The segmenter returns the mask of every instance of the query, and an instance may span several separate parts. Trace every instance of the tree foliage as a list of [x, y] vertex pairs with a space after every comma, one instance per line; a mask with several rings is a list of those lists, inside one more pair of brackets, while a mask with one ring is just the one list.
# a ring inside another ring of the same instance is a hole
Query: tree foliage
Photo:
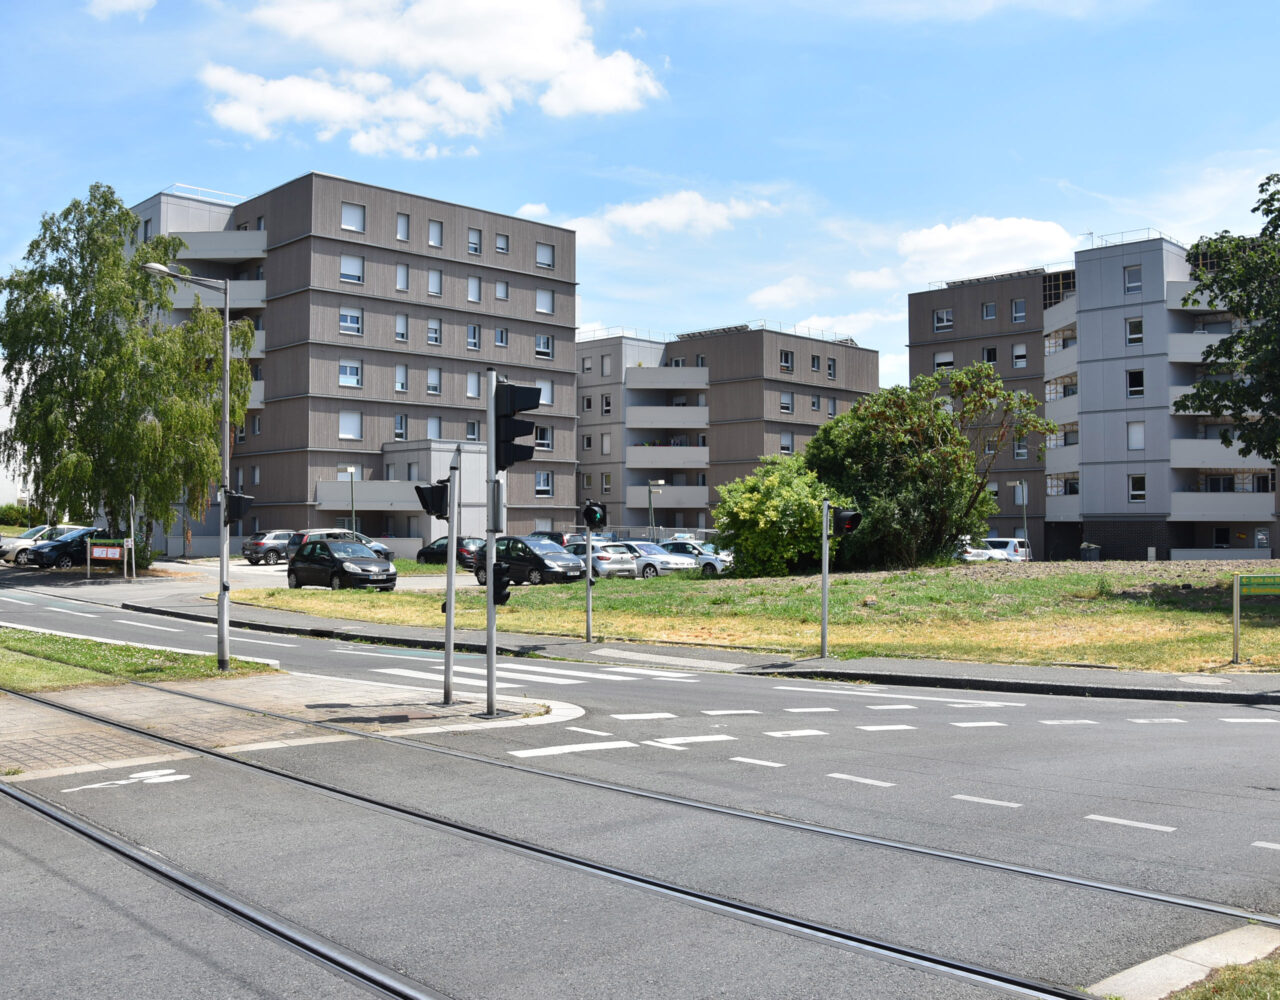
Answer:
[[[142, 523], [173, 524], [175, 503], [186, 495], [199, 516], [208, 504], [210, 483], [220, 478], [222, 316], [220, 311], [195, 308], [190, 321], [174, 328], [158, 321], [169, 307], [172, 281], [150, 275], [141, 268], [146, 262], [170, 263], [183, 245], [176, 237], [156, 237], [129, 250], [138, 222], [107, 185], [93, 184], [86, 201], [75, 200], [59, 214], [43, 216], [40, 234], [30, 244], [22, 264], [1, 280], [0, 350], [3, 354], [3, 402], [12, 409], [13, 425], [0, 433], [0, 461], [29, 475], [34, 506], [83, 520], [104, 513], [110, 534], [124, 534], [132, 494]], [[243, 358], [232, 361], [232, 420], [241, 422], [248, 399], [250, 374]], [[233, 328], [233, 345], [244, 356], [252, 344], [252, 325], [244, 320]]]
[[805, 466], [802, 456], [766, 456], [752, 475], [740, 478], [719, 488], [720, 502], [713, 513], [719, 533], [717, 542], [734, 551], [734, 573], [747, 576], [779, 576], [811, 569], [818, 564], [821, 554], [821, 509], [824, 498], [838, 503], [838, 498]]
[[1258, 236], [1239, 236], [1226, 231], [1196, 241], [1186, 254], [1196, 286], [1184, 301], [1185, 306], [1208, 304], [1235, 317], [1239, 327], [1203, 351], [1202, 380], [1174, 403], [1179, 413], [1207, 413], [1217, 417], [1229, 416], [1235, 427], [1224, 427], [1219, 434], [1224, 444], [1237, 448], [1244, 457], [1255, 453], [1272, 462], [1280, 462], [1280, 174], [1270, 174], [1259, 186], [1260, 197], [1253, 210], [1265, 220]]

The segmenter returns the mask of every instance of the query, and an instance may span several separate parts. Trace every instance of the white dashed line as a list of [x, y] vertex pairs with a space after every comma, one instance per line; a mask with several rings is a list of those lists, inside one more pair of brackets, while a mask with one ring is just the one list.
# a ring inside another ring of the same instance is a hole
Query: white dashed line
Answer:
[[783, 711], [790, 713], [804, 714], [807, 713], [818, 713], [835, 712], [839, 710], [829, 707], [817, 707], [813, 708], [788, 708]]
[[1022, 804], [1013, 802], [962, 795], [953, 795], [952, 798], [957, 800], [981, 804], [1010, 808], [1021, 808]]
[[160, 626], [138, 621], [116, 619], [116, 623], [124, 624], [135, 627], [140, 627], [169, 632], [179, 632], [183, 631], [182, 629]]
[[858, 726], [857, 728], [861, 730], [874, 732], [879, 731], [914, 730], [916, 727], [908, 725], [878, 725], [876, 726]]
[[52, 606], [48, 606], [45, 610], [51, 610], [63, 613], [84, 617], [90, 617], [95, 618], [99, 615], [90, 613], [76, 611], [64, 608]]
[[675, 751], [684, 751], [686, 748], [682, 746], [674, 745], [653, 740], [640, 741], [643, 743], [642, 744]]
[[891, 704], [889, 705], [869, 705], [865, 707], [871, 710], [916, 710], [918, 706], [907, 704]]
[[1039, 720], [1040, 724], [1049, 725], [1097, 725], [1097, 722], [1090, 720]]
[[763, 735], [779, 738], [784, 738], [814, 736], [829, 735], [825, 732], [816, 730], [795, 730], [791, 731], [783, 731], [767, 732]]
[[742, 757], [734, 757], [730, 760], [743, 763], [769, 767], [782, 767], [786, 765], [775, 762], [754, 759]]
[[1085, 819], [1163, 832], [1172, 832], [1176, 830], [1176, 827], [1166, 826], [1146, 823], [1118, 818], [1096, 815], [1087, 815]]
[[855, 782], [877, 787], [895, 787], [894, 783], [840, 773], [830, 773], [827, 777]]
[[21, 600], [9, 597], [0, 597], [0, 599], [8, 602], [28, 606], [33, 606], [33, 602]]
[[707, 735], [660, 738], [653, 741], [645, 741], [661, 745], [674, 746], [697, 743], [727, 741], [733, 741], [737, 738], [727, 734], [713, 734]]
[[628, 741], [614, 741], [566, 745], [537, 748], [507, 752], [511, 755], [519, 757], [527, 757], [544, 756], [578, 752], [633, 747], [638, 744]]
[[745, 666], [745, 664], [714, 660], [698, 659], [674, 656], [643, 653], [624, 650], [610, 649], [606, 650], [592, 650], [592, 655], [603, 657], [614, 657], [638, 660], [644, 662], [648, 662], [698, 668], [709, 667], [731, 670]]
[[[239, 643], [245, 643], [265, 645], [288, 648], [296, 648], [297, 644], [248, 638], [243, 636], [235, 636], [233, 641]], [[217, 638], [216, 633], [203, 636], [207, 638]]]
[[612, 733], [571, 726], [565, 726], [566, 730], [578, 732], [590, 735], [609, 736], [613, 735]]
[[795, 691], [828, 695], [837, 694], [858, 697], [893, 699], [901, 702], [905, 698], [917, 701], [943, 702], [952, 707], [1026, 707], [1026, 703], [1021, 703], [985, 700], [960, 701], [953, 698], [948, 698], [888, 693], [877, 693], [873, 691], [860, 691], [832, 690], [820, 688], [810, 688], [782, 685], [775, 685], [774, 690]]
[[[391, 675], [430, 680], [438, 684], [443, 682], [443, 673], [439, 674], [405, 668], [376, 668], [372, 671]], [[455, 676], [453, 680], [455, 684], [464, 686], [481, 687], [486, 686], [486, 680], [464, 678]], [[520, 685], [495, 680], [495, 687], [499, 689], [518, 688]], [[384, 654], [359, 654], [363, 655], [386, 655]]]
[[762, 714], [758, 711], [754, 710], [703, 710], [701, 714], [712, 716], [745, 715], [751, 715]]
[[1276, 724], [1279, 720], [1272, 718], [1221, 718], [1219, 721], [1231, 723], [1261, 723]]
[[1174, 718], [1136, 718], [1126, 720], [1133, 723], [1142, 724], [1185, 724], [1185, 720]]
[[978, 722], [953, 722], [949, 724], [958, 727], [1002, 727], [1008, 725], [1004, 723], [993, 721], [982, 721]]
[[1276, 850], [1280, 850], [1280, 844], [1262, 841], [1252, 842], [1251, 846], [1256, 847]]
[[676, 714], [659, 712], [653, 713], [617, 714], [610, 716], [618, 720], [627, 721], [666, 719], [676, 718]]

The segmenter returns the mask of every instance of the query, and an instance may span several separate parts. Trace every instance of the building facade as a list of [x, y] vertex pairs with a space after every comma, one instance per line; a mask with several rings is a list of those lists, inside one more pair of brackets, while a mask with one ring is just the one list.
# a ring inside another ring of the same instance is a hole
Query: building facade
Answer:
[[[232, 279], [232, 314], [253, 319], [257, 335], [251, 356], [254, 378], [249, 415], [233, 436], [231, 486], [256, 496], [250, 517], [239, 531], [348, 524], [353, 492], [356, 526], [367, 533], [430, 538], [444, 526], [428, 524], [412, 489], [413, 483], [442, 478], [459, 443], [470, 457], [485, 439], [486, 369], [514, 382], [542, 387], [544, 404], [535, 414], [537, 456], [506, 473], [507, 529], [522, 532], [573, 517], [576, 415], [574, 402], [575, 236], [570, 230], [312, 172], [248, 200], [229, 202], [201, 193], [161, 193], [134, 207], [142, 239], [160, 233], [179, 235], [188, 245], [178, 259], [196, 275]], [[176, 321], [192, 307], [194, 290], [179, 281], [173, 297]], [[474, 457], [464, 458], [464, 497], [476, 497]], [[203, 303], [221, 308], [221, 295], [203, 292]], [[216, 508], [205, 524], [216, 526]]]

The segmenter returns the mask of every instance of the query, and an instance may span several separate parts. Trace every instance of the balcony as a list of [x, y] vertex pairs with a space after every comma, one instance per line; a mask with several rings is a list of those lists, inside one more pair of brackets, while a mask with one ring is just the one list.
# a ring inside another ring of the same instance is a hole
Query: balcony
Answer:
[[1080, 520], [1081, 502], [1081, 496], [1077, 495], [1050, 495], [1045, 498], [1046, 507], [1045, 520], [1049, 522], [1071, 522]]
[[626, 449], [625, 463], [628, 468], [635, 469], [687, 470], [694, 469], [705, 470], [709, 465], [709, 448], [704, 446], [631, 446]]
[[[261, 359], [265, 357], [265, 331], [261, 330], [254, 330], [254, 342], [248, 353], [247, 357], [251, 359]], [[238, 358], [247, 356], [233, 346], [232, 351], [232, 357]]]
[[[354, 484], [355, 504], [357, 511], [405, 511], [418, 514], [422, 513], [421, 505], [413, 488], [415, 484], [407, 481], [357, 480]], [[343, 512], [349, 512], [352, 505], [352, 483], [348, 481], [321, 480], [315, 483], [316, 509]]]
[[1169, 521], [1232, 522], [1264, 522], [1273, 520], [1275, 515], [1275, 493], [1238, 493], [1172, 492], [1171, 497]]
[[1046, 380], [1065, 376], [1078, 371], [1078, 362], [1079, 352], [1078, 345], [1071, 346], [1046, 355], [1044, 361], [1044, 376]]
[[1059, 474], [1078, 471], [1080, 446], [1076, 445], [1067, 445], [1054, 448], [1045, 448], [1045, 474]]
[[1043, 317], [1043, 330], [1048, 334], [1067, 328], [1075, 329], [1077, 318], [1077, 300], [1075, 294], [1071, 294], [1060, 302], [1044, 310]]
[[[709, 502], [709, 486], [680, 486], [664, 485], [653, 490], [652, 500], [655, 509], [682, 509], [705, 508]], [[650, 488], [644, 485], [626, 487], [625, 506], [632, 509], [648, 510]]]
[[1200, 363], [1202, 359], [1205, 348], [1215, 344], [1224, 334], [1192, 333], [1190, 334], [1171, 334], [1168, 338], [1168, 360], [1172, 363]]
[[[221, 291], [197, 287], [178, 280], [171, 296], [174, 310], [190, 310], [198, 293], [203, 307], [223, 309], [223, 297]], [[265, 308], [265, 280], [232, 280], [231, 285], [231, 310], [260, 309]]]
[[1060, 425], [1079, 422], [1079, 396], [1078, 394], [1045, 401], [1045, 417], [1050, 420]]
[[630, 366], [624, 370], [624, 386], [629, 389], [683, 390], [697, 391], [707, 389], [709, 382], [709, 369], [702, 367], [652, 367]]
[[235, 262], [264, 259], [267, 255], [267, 232], [263, 230], [231, 230], [227, 231], [206, 231], [176, 232], [172, 234], [182, 239], [188, 246], [179, 252], [177, 260], [197, 260]]
[[[682, 430], [706, 430], [709, 426], [709, 411], [707, 407], [687, 406], [683, 407], [665, 406], [631, 406], [626, 408], [625, 419], [625, 427], [632, 429]], [[663, 371], [670, 370], [678, 371], [682, 369], [654, 369]]]
[[255, 380], [251, 382], [251, 390], [248, 405], [248, 409], [252, 410], [257, 409], [262, 409], [264, 406], [265, 388], [265, 382], [262, 380]]
[[1187, 312], [1200, 313], [1220, 312], [1222, 310], [1202, 301], [1199, 306], [1183, 306], [1183, 298], [1196, 287], [1196, 283], [1192, 281], [1166, 281], [1166, 308], [1170, 310], [1179, 310]]
[[1266, 471], [1273, 467], [1273, 463], [1255, 454], [1245, 458], [1234, 448], [1224, 446], [1216, 436], [1208, 439], [1174, 439], [1170, 441], [1170, 466], [1175, 468], [1250, 470]]

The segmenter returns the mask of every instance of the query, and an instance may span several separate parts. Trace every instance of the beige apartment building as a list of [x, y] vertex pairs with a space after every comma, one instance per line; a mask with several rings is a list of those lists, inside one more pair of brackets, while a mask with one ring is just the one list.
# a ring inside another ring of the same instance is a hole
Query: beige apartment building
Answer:
[[[196, 275], [232, 279], [231, 315], [253, 319], [257, 334], [250, 360], [255, 375], [246, 426], [235, 429], [230, 485], [256, 496], [249, 518], [234, 531], [350, 524], [370, 534], [430, 539], [445, 526], [428, 523], [411, 486], [443, 477], [456, 450], [463, 451], [464, 531], [482, 529], [486, 370], [492, 367], [512, 382], [541, 386], [544, 403], [535, 414], [537, 458], [506, 473], [507, 530], [522, 532], [572, 519], [575, 502], [575, 234], [570, 230], [318, 173], [310, 173], [244, 201], [199, 190], [164, 191], [134, 207], [142, 239], [161, 232], [180, 236], [189, 246], [178, 259]], [[182, 320], [193, 304], [194, 288], [179, 282], [174, 295], [174, 319]], [[216, 533], [216, 507], [196, 534]], [[221, 308], [222, 295], [202, 290], [201, 302]]]

